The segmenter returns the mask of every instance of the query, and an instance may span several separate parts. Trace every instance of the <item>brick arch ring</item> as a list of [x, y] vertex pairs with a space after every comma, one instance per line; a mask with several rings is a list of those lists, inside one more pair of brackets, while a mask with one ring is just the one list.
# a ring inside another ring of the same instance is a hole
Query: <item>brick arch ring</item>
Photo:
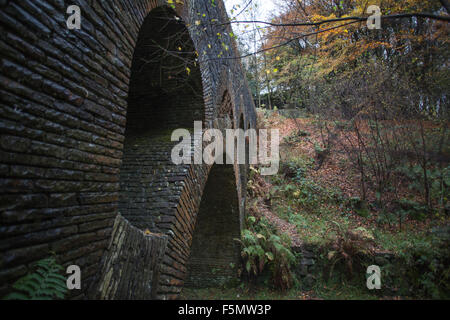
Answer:
[[[239, 245], [234, 239], [239, 237], [245, 215], [245, 176], [247, 171], [243, 166], [235, 165], [231, 166], [185, 165], [176, 167], [168, 162], [171, 143], [153, 129], [165, 122], [168, 127], [175, 124], [185, 128], [190, 124], [183, 121], [196, 111], [187, 108], [178, 101], [172, 102], [173, 94], [161, 99], [169, 107], [169, 118], [154, 105], [147, 105], [149, 100], [154, 101], [159, 93], [142, 92], [148, 89], [133, 88], [133, 79], [131, 79], [123, 162], [121, 169], [119, 200], [119, 214], [115, 221], [109, 245], [102, 258], [101, 268], [91, 288], [92, 296], [103, 299], [176, 299], [184, 287], [198, 287], [217, 286], [233, 278], [236, 273], [230, 266], [238, 264], [240, 253]], [[202, 120], [207, 127], [212, 120], [220, 130], [227, 128], [227, 124], [215, 121], [212, 117], [215, 113], [219, 119], [227, 116], [234, 120], [235, 107], [231, 96], [244, 96], [239, 90], [246, 90], [242, 85], [231, 86], [213, 81], [215, 72], [224, 68], [213, 60], [199, 64], [198, 70], [190, 69], [190, 77], [197, 75], [200, 80], [203, 93], [200, 101], [183, 97], [182, 101], [189, 101], [191, 106], [203, 104], [202, 118], [189, 120]], [[202, 8], [193, 8], [188, 1], [183, 7], [177, 7], [176, 11], [181, 20], [192, 25], [192, 20], [198, 17], [192, 13]], [[210, 46], [189, 27], [189, 34], [196, 52], [203, 52]], [[171, 12], [167, 7], [157, 5], [152, 7], [141, 27], [139, 38], [145, 37], [155, 25], [149, 22], [151, 27], [147, 32], [143, 29], [154, 11]], [[236, 70], [226, 75], [226, 83], [242, 81], [236, 72], [242, 70], [234, 60], [229, 60], [228, 70]], [[157, 119], [149, 132], [141, 129], [146, 125], [136, 125], [138, 133], [133, 133], [133, 119], [149, 121], [152, 117]], [[240, 117], [245, 118], [244, 112], [254, 112], [253, 101], [248, 101], [246, 107], [240, 111]], [[150, 83], [152, 79], [138, 78], [137, 83]], [[138, 109], [130, 110], [132, 101], [140, 104]], [[222, 94], [222, 101], [219, 106], [213, 100]], [[227, 86], [227, 90], [220, 92], [222, 86]], [[140, 44], [138, 38], [135, 56]], [[155, 111], [148, 115], [148, 108]], [[136, 102], [130, 96], [137, 97]], [[177, 91], [176, 96], [183, 95]]]

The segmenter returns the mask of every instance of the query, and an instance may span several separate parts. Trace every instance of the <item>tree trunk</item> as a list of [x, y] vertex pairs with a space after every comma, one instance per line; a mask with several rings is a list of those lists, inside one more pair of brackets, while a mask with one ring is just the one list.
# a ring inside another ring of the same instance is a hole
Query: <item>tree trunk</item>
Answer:
[[432, 207], [430, 189], [430, 185], [428, 180], [427, 167], [428, 162], [427, 155], [427, 148], [425, 135], [424, 128], [422, 120], [420, 122], [420, 126], [422, 142], [423, 153], [422, 162], [422, 167], [424, 175], [424, 186], [425, 190], [426, 204], [431, 211]]

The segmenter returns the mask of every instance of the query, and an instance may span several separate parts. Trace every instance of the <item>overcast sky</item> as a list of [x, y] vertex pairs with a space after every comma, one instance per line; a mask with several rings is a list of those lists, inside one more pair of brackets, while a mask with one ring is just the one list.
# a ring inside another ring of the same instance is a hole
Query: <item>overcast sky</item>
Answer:
[[[251, 5], [258, 4], [257, 15], [256, 19], [259, 20], [270, 21], [271, 17], [278, 11], [276, 6], [274, 2], [275, 0], [224, 0], [227, 10], [229, 17], [233, 18], [251, 1]], [[253, 43], [254, 37], [250, 32], [249, 34], [250, 29], [254, 29], [254, 25], [247, 29], [244, 24], [233, 24], [232, 26], [235, 33], [239, 36], [241, 40], [249, 46], [251, 51], [255, 51], [255, 44]], [[244, 11], [241, 15], [238, 16], [237, 20], [252, 20], [251, 16]], [[235, 8], [235, 9], [232, 15], [231, 11], [235, 5], [240, 5], [240, 8]], [[249, 38], [245, 37], [246, 34]]]
[[[264, 20], [268, 20], [270, 16], [276, 9], [276, 5], [275, 5], [273, 0], [253, 0], [253, 2], [254, 3], [258, 3], [259, 5], [259, 9], [261, 13], [261, 18], [264, 18]], [[252, 1], [252, 0], [224, 0], [225, 5], [226, 5], [229, 16], [232, 17], [231, 13], [230, 15], [230, 10], [232, 9], [234, 5], [241, 5], [241, 10], [244, 6], [244, 5], [248, 3], [248, 1]]]

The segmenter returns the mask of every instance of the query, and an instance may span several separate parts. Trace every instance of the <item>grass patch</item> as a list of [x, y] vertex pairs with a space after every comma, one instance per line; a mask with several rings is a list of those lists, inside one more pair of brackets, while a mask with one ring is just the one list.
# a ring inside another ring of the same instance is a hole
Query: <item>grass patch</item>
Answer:
[[284, 292], [273, 290], [263, 286], [254, 287], [242, 286], [231, 288], [216, 288], [194, 289], [184, 288], [180, 299], [187, 300], [307, 300], [312, 299], [335, 300], [376, 300], [381, 298], [378, 295], [370, 291], [364, 286], [354, 283], [345, 283], [330, 280], [328, 283], [324, 282], [318, 282], [311, 291], [305, 291], [300, 288], [294, 288]]

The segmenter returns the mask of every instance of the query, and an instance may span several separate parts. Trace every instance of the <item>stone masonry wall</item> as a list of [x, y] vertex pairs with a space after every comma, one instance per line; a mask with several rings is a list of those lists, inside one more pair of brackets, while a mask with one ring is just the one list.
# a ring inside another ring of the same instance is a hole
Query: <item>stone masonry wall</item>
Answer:
[[171, 227], [180, 195], [189, 166], [184, 165], [176, 166], [171, 163], [171, 150], [175, 143], [170, 141], [170, 133], [160, 134], [153, 132], [148, 132], [137, 135], [127, 135], [125, 145], [123, 162], [120, 175], [120, 185], [119, 212], [136, 227], [142, 230], [148, 229], [156, 233], [169, 231]]
[[[72, 292], [71, 297], [83, 298], [95, 279], [101, 278], [102, 260], [110, 242], [114, 223], [119, 211], [120, 173], [123, 155], [133, 57], [141, 27], [151, 10], [166, 4], [164, 0], [39, 0], [0, 1], [0, 297], [9, 292], [12, 283], [28, 272], [32, 263], [55, 253], [59, 262], [66, 266], [72, 264], [80, 265], [82, 272], [82, 290]], [[222, 57], [230, 57], [235, 54], [235, 43], [228, 37], [216, 37], [230, 32], [229, 26], [206, 24], [213, 19], [224, 20], [226, 15], [222, 1], [216, 1], [213, 7], [210, 1], [196, 0], [177, 7], [177, 12], [189, 28], [189, 34], [198, 53], [203, 92], [204, 126], [212, 126], [224, 93], [229, 91], [234, 124], [243, 116], [246, 126], [255, 126], [256, 118], [253, 103], [238, 59], [216, 59], [222, 51]], [[183, 285], [197, 213], [209, 172], [207, 166], [185, 167], [182, 181], [176, 181], [178, 202], [174, 197], [170, 214], [165, 215], [165, 208], [160, 212], [165, 224], [161, 229], [168, 237], [166, 253], [162, 259], [158, 298], [176, 298]], [[80, 30], [68, 30], [66, 26], [67, 7], [73, 4], [81, 6], [82, 26]], [[243, 170], [235, 166], [237, 188], [241, 190]], [[243, 214], [245, 200], [239, 196], [239, 212]], [[195, 22], [199, 19], [204, 21], [200, 27]], [[224, 52], [223, 44], [232, 49]]]
[[156, 298], [159, 279], [159, 268], [166, 249], [167, 237], [163, 235], [153, 234], [146, 234], [140, 230], [130, 225], [128, 221], [119, 215], [116, 219], [114, 225], [111, 240], [104, 256], [100, 273], [102, 277], [99, 281], [101, 285], [94, 288], [91, 293], [92, 298], [113, 300], [117, 299], [124, 300], [128, 300], [139, 299], [139, 300]]
[[234, 176], [233, 166], [225, 166], [215, 165], [211, 170], [207, 184], [201, 202], [192, 243], [191, 252], [187, 265], [188, 273], [184, 286], [199, 288], [220, 286], [237, 277], [236, 267], [240, 256], [240, 248], [239, 244], [235, 239], [240, 239], [239, 214], [239, 209], [238, 198]]

